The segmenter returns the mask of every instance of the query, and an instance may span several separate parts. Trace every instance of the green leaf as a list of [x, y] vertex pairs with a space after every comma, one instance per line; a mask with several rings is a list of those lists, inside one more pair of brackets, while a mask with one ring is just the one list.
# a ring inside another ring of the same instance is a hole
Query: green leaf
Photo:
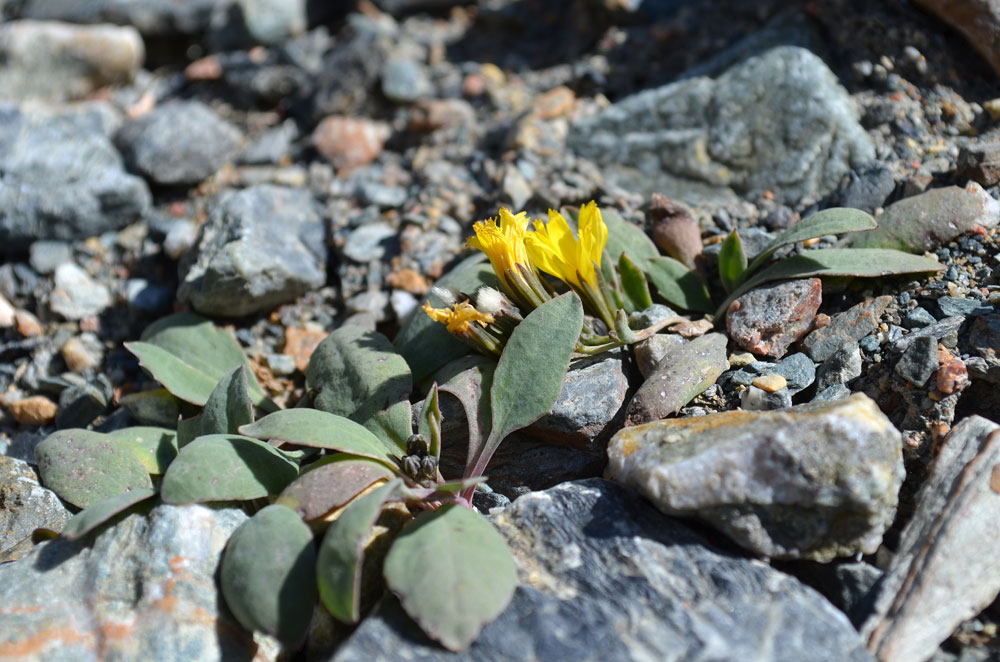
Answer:
[[701, 312], [712, 312], [713, 306], [708, 292], [704, 284], [695, 273], [675, 259], [665, 256], [650, 259], [647, 263], [646, 276], [662, 298], [672, 305], [685, 310], [691, 310]]
[[391, 479], [395, 476], [384, 464], [346, 454], [335, 454], [310, 465], [295, 481], [288, 485], [276, 501], [296, 511], [307, 521], [315, 520], [342, 506], [369, 487], [379, 481]]
[[805, 218], [785, 230], [767, 245], [761, 253], [757, 255], [748, 267], [748, 272], [753, 273], [768, 260], [773, 253], [781, 247], [810, 239], [831, 235], [874, 230], [878, 225], [872, 216], [858, 209], [844, 208], [829, 208]]
[[878, 277], [902, 274], [936, 272], [944, 268], [936, 259], [913, 255], [892, 249], [836, 249], [832, 248], [806, 251], [792, 257], [784, 259], [757, 273], [730, 294], [717, 311], [716, 316], [719, 320], [733, 301], [752, 289], [767, 282], [796, 278], [837, 276]]
[[164, 388], [127, 394], [121, 398], [121, 403], [135, 419], [145, 424], [157, 426], [171, 426], [175, 425], [180, 415], [180, 401]]
[[626, 312], [634, 312], [644, 310], [653, 304], [647, 280], [644, 274], [629, 257], [624, 251], [619, 258], [618, 264], [625, 307]]
[[156, 494], [155, 490], [151, 488], [140, 488], [121, 493], [98, 502], [75, 514], [65, 525], [61, 535], [69, 540], [75, 540], [85, 535], [112, 518], [139, 503], [148, 499]]
[[110, 437], [133, 445], [140, 461], [148, 472], [153, 475], [162, 475], [178, 453], [177, 440], [177, 433], [170, 429], [158, 427], [136, 426], [120, 429], [109, 433]]
[[404, 609], [428, 635], [453, 651], [463, 650], [475, 640], [484, 625], [498, 617], [509, 604], [517, 584], [514, 561], [504, 539], [489, 522], [475, 511], [449, 503], [435, 511], [422, 514], [397, 537], [385, 560], [384, 573], [388, 586], [399, 598]]
[[123, 492], [144, 488], [153, 488], [148, 472], [140, 459], [138, 448], [129, 442], [103, 434], [80, 429], [68, 429], [53, 432], [35, 448], [35, 458], [43, 484], [68, 502], [80, 508], [85, 508]]
[[383, 335], [354, 326], [343, 326], [333, 332], [318, 345], [310, 360], [306, 373], [306, 385], [313, 393], [313, 406], [317, 409], [348, 418], [363, 425], [392, 446], [401, 454], [411, 433], [409, 394], [412, 389], [412, 380], [409, 367], [403, 357], [396, 353], [392, 345]]
[[253, 422], [253, 412], [246, 366], [241, 365], [235, 368], [220, 380], [207, 401], [201, 417], [202, 435], [215, 434], [237, 433], [239, 427]]
[[[190, 313], [180, 313], [165, 317], [147, 327], [139, 341], [124, 344], [137, 357], [141, 365], [170, 392], [183, 400], [199, 405], [204, 405], [217, 383], [236, 366], [249, 364], [237, 342], [228, 334], [214, 326], [210, 321]], [[248, 380], [251, 397], [254, 403], [270, 411], [276, 408], [267, 398], [251, 372]]]
[[735, 229], [722, 243], [719, 258], [719, 271], [723, 286], [729, 292], [736, 288], [743, 279], [747, 270], [748, 260], [738, 233]]
[[271, 505], [262, 509], [238, 528], [230, 538], [221, 561], [220, 584], [226, 603], [238, 621], [247, 629], [260, 631], [274, 636], [287, 645], [294, 647], [302, 641], [308, 631], [317, 596], [316, 577], [316, 554], [311, 530], [294, 511], [280, 505]]
[[171, 504], [181, 504], [218, 501], [249, 500], [280, 493], [297, 475], [297, 465], [276, 449], [256, 439], [230, 434], [217, 434], [199, 437], [183, 448], [168, 469], [161, 482], [161, 495], [164, 502]]
[[419, 421], [418, 432], [429, 440], [429, 454], [439, 459], [441, 451], [441, 414], [438, 399], [438, 388], [435, 382], [425, 398]]
[[266, 440], [277, 440], [296, 445], [327, 449], [378, 460], [391, 468], [397, 467], [391, 457], [393, 453], [399, 454], [398, 450], [386, 444], [363, 426], [344, 417], [309, 408], [297, 408], [279, 411], [264, 417], [254, 423], [242, 426], [238, 431], [244, 435]]
[[454, 361], [443, 368], [434, 378], [441, 384], [437, 390], [453, 395], [462, 405], [468, 424], [468, 437], [467, 467], [471, 467], [481, 450], [483, 442], [489, 434], [489, 427], [492, 420], [492, 410], [490, 399], [494, 372], [497, 364], [491, 359], [478, 355], [471, 355]]
[[569, 292], [544, 303], [530, 313], [514, 329], [501, 355], [494, 373], [491, 389], [492, 427], [489, 437], [467, 477], [481, 475], [493, 453], [505, 437], [512, 432], [531, 424], [549, 411], [558, 397], [570, 359], [578, 341], [583, 321], [582, 303], [575, 293]]
[[[404, 358], [410, 367], [414, 381], [420, 383], [447, 363], [470, 353], [471, 349], [448, 332], [444, 325], [432, 320], [418, 308], [408, 319], [397, 334], [394, 341], [395, 348]], [[460, 291], [471, 295], [482, 286], [499, 288], [498, 281], [484, 255], [478, 252], [466, 258], [435, 282], [436, 286]], [[443, 301], [431, 292], [421, 300], [420, 306], [429, 301], [432, 307], [443, 307]]]
[[361, 582], [365, 544], [385, 502], [390, 499], [401, 483], [397, 479], [374, 490], [348, 505], [334, 522], [328, 527], [317, 556], [317, 576], [320, 599], [334, 618], [347, 623], [356, 623], [360, 618]]
[[617, 211], [610, 209], [602, 210], [602, 217], [608, 228], [608, 239], [604, 250], [612, 264], [617, 263], [622, 254], [627, 251], [634, 259], [637, 265], [641, 265], [651, 258], [658, 257], [660, 253], [652, 239], [639, 227], [623, 219]]

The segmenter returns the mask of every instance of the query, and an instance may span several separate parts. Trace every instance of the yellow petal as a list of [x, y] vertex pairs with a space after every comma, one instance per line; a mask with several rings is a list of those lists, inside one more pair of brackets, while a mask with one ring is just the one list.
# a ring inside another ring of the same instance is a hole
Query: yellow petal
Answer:
[[601, 257], [607, 241], [608, 233], [607, 227], [595, 202], [591, 202], [581, 207], [579, 221], [580, 244], [578, 253], [580, 274], [586, 280], [596, 285], [595, 264], [598, 269], [601, 264]]
[[529, 259], [541, 270], [557, 277], [570, 284], [577, 284], [577, 242], [566, 220], [557, 211], [549, 210], [549, 222], [535, 221], [535, 231], [527, 234], [525, 241]]

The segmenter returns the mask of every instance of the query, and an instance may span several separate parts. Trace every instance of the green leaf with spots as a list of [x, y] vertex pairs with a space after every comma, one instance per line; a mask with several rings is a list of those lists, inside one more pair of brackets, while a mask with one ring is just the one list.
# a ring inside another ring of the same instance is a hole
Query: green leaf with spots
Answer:
[[162, 475], [178, 453], [177, 440], [177, 432], [166, 428], [143, 426], [134, 426], [113, 431], [108, 435], [112, 438], [121, 440], [134, 446], [143, 465], [151, 475]]

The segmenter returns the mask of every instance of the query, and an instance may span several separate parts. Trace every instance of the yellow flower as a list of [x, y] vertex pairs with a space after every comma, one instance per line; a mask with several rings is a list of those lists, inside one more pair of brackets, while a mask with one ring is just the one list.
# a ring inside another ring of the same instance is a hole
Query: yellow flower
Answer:
[[473, 226], [476, 235], [467, 239], [467, 246], [480, 250], [487, 255], [496, 274], [508, 288], [512, 287], [508, 271], [512, 269], [515, 274], [519, 271], [517, 264], [527, 269], [531, 268], [525, 248], [525, 234], [529, 221], [525, 212], [513, 214], [506, 208], [501, 208], [499, 212], [499, 225], [496, 219], [476, 222]]
[[482, 328], [495, 320], [491, 314], [481, 312], [468, 302], [460, 302], [452, 304], [451, 308], [432, 308], [428, 301], [421, 309], [432, 319], [446, 325], [448, 332], [457, 335], [469, 334], [471, 322], [477, 322]]
[[582, 206], [579, 215], [579, 240], [575, 237], [566, 220], [559, 212], [550, 209], [548, 224], [536, 220], [534, 232], [528, 233], [525, 239], [528, 258], [541, 270], [559, 278], [568, 284], [577, 288], [588, 286], [595, 290], [599, 287], [595, 269], [600, 268], [602, 254], [608, 238], [608, 231], [595, 201]]

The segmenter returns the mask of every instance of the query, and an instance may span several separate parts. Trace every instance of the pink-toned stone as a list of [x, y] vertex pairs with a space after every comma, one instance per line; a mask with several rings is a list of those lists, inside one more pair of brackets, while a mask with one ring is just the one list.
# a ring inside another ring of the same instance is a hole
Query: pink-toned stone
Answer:
[[728, 334], [740, 347], [757, 355], [776, 359], [781, 358], [792, 344], [802, 338], [810, 329], [821, 302], [822, 285], [819, 278], [787, 281], [758, 287], [739, 298], [731, 305], [726, 317]]
[[313, 132], [313, 142], [318, 152], [339, 170], [347, 170], [370, 163], [380, 154], [390, 133], [389, 127], [382, 123], [370, 120], [340, 116], [329, 116], [322, 120]]

